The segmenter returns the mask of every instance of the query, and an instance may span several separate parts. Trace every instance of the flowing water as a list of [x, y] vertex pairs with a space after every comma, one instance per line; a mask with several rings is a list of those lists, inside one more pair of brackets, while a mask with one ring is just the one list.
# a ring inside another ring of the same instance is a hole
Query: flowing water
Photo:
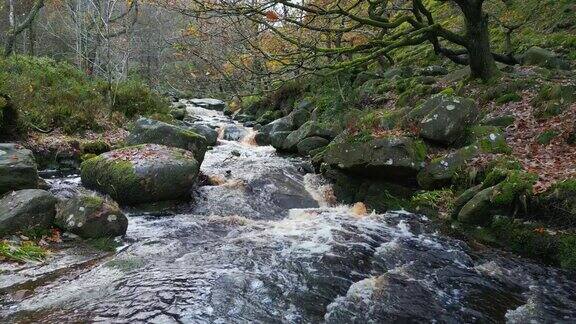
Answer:
[[[250, 139], [254, 132], [244, 128], [245, 137], [239, 141], [220, 140], [218, 145], [208, 152], [201, 168], [211, 184], [195, 188], [193, 202], [164, 215], [146, 214], [130, 211], [128, 231], [122, 247], [112, 256], [73, 244], [54, 254], [49, 262], [43, 264], [2, 266], [0, 273], [0, 322], [28, 322], [59, 323], [66, 322], [233, 323], [256, 322], [319, 323], [435, 322], [440, 323], [487, 322], [539, 323], [576, 321], [576, 281], [564, 273], [492, 250], [474, 251], [461, 241], [442, 235], [425, 216], [400, 211], [383, 214], [366, 214], [360, 209], [334, 205], [329, 187], [320, 176], [312, 174], [310, 166], [305, 160], [277, 155], [273, 148], [252, 146]], [[189, 106], [200, 122], [216, 127], [241, 127], [219, 113]], [[72, 175], [49, 180], [53, 191], [60, 196], [70, 196], [80, 185], [79, 177]]]

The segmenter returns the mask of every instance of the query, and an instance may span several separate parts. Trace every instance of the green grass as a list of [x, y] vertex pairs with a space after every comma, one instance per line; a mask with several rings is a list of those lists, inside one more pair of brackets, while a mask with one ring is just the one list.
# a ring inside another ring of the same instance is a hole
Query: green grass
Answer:
[[97, 239], [90, 239], [86, 241], [89, 245], [95, 248], [95, 249], [107, 252], [115, 252], [116, 250], [120, 245], [114, 238], [99, 238]]
[[0, 243], [0, 259], [4, 258], [5, 259], [11, 261], [21, 262], [36, 261], [44, 261], [48, 254], [48, 251], [32, 242], [26, 241], [19, 245], [14, 245], [5, 241]]

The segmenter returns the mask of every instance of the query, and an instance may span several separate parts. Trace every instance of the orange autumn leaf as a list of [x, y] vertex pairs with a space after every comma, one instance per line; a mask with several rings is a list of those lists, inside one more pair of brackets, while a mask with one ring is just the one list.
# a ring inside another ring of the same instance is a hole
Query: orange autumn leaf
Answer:
[[280, 18], [280, 16], [276, 12], [272, 10], [267, 10], [265, 14], [267, 20], [274, 22], [274, 21], [278, 21]]

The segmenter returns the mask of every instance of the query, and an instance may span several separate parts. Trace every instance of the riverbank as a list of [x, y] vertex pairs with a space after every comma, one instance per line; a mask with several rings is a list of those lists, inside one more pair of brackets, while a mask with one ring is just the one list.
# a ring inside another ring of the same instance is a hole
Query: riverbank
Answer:
[[573, 116], [576, 111], [576, 89], [574, 72], [549, 66], [556, 54], [540, 49], [530, 49], [525, 56], [549, 55], [549, 60], [536, 60], [523, 66], [502, 67], [499, 78], [488, 84], [467, 81], [468, 70], [452, 66], [404, 67], [392, 68], [381, 74], [371, 74], [366, 72], [338, 74], [332, 78], [312, 78], [289, 84], [261, 98], [251, 98], [235, 113], [235, 118], [258, 129], [257, 142], [271, 145], [280, 151], [310, 156], [317, 170], [334, 183], [336, 195], [341, 202], [352, 204], [359, 201], [380, 212], [402, 208], [440, 217], [450, 227], [474, 240], [568, 269], [576, 267], [576, 218], [573, 180], [576, 175]]
[[[557, 269], [541, 266], [496, 250], [469, 248], [464, 242], [441, 234], [429, 217], [405, 212], [372, 213], [358, 204], [353, 207], [337, 204], [327, 180], [316, 174], [306, 158], [278, 153], [272, 146], [254, 146], [253, 131], [214, 112], [188, 106], [200, 123], [220, 125], [218, 144], [206, 152], [201, 167], [204, 180], [192, 190], [192, 202], [173, 205], [152, 213], [133, 207], [121, 207], [129, 222], [126, 233], [113, 253], [96, 253], [64, 235], [64, 244], [70, 245], [43, 262], [1, 267], [0, 318], [11, 322], [42, 321], [108, 320], [182, 322], [300, 321], [304, 322], [399, 321], [407, 318], [425, 321], [442, 318], [457, 321], [508, 321], [512, 322], [570, 320], [576, 317], [570, 296], [576, 287], [568, 275]], [[51, 194], [64, 199], [84, 190], [79, 175], [47, 179]]]

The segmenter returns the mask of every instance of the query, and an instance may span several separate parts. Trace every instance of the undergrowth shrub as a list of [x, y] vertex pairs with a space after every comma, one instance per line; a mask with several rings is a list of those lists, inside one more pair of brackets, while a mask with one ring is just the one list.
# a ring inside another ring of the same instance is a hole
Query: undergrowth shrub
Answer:
[[139, 79], [130, 79], [113, 86], [113, 92], [114, 100], [112, 108], [115, 111], [123, 113], [126, 117], [131, 118], [138, 115], [165, 114], [169, 112], [169, 103], [157, 93], [153, 91]]
[[11, 98], [12, 104], [19, 114], [19, 121], [22, 130], [26, 130], [39, 128], [45, 130], [58, 128], [68, 134], [72, 134], [90, 130], [100, 131], [104, 125], [117, 122], [119, 118], [111, 118], [114, 111], [118, 111], [127, 117], [132, 117], [136, 115], [147, 115], [157, 112], [166, 113], [169, 108], [168, 104], [156, 93], [147, 86], [138, 80], [131, 80], [123, 82], [114, 87], [112, 97], [116, 99], [111, 109], [105, 94], [105, 86], [102, 80], [88, 77], [84, 72], [65, 62], [58, 62], [50, 58], [22, 56], [15, 55], [8, 58], [0, 58], [0, 93]]

